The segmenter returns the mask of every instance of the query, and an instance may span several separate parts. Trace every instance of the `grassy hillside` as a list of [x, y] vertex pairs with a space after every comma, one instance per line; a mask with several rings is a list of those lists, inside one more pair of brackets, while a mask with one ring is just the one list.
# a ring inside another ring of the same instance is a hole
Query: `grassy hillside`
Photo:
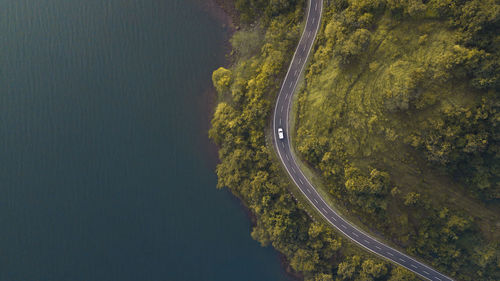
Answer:
[[298, 100], [295, 146], [303, 159], [321, 175], [325, 188], [338, 205], [361, 219], [368, 228], [381, 233], [412, 254], [420, 256], [461, 280], [500, 280], [500, 126], [499, 82], [500, 78], [500, 8], [499, 1], [408, 0], [404, 1], [336, 0], [328, 4], [319, 39]]

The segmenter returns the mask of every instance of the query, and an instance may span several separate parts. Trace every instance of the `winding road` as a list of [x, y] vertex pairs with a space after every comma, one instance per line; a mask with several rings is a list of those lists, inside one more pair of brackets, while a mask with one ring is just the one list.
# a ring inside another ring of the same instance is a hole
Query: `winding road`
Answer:
[[[452, 279], [407, 255], [380, 242], [370, 236], [357, 228], [352, 224], [344, 219], [331, 208], [329, 206], [306, 177], [296, 162], [296, 158], [291, 147], [290, 135], [288, 135], [290, 126], [289, 119], [292, 103], [293, 95], [300, 77], [310, 53], [320, 25], [323, 6], [323, 0], [310, 0], [308, 6], [308, 11], [306, 25], [290, 65], [278, 96], [274, 112], [273, 121], [273, 141], [281, 161], [288, 174], [300, 190], [321, 215], [339, 231], [347, 237], [367, 250], [395, 263], [402, 266], [411, 271], [426, 279], [434, 281], [452, 281]], [[278, 128], [283, 128], [285, 135], [284, 139], [279, 139], [277, 132]]]

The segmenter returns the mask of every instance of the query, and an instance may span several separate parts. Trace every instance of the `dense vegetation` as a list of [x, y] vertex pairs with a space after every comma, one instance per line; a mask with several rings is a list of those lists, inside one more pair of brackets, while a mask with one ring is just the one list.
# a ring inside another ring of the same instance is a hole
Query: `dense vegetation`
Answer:
[[360, 219], [367, 228], [381, 233], [411, 254], [422, 257], [438, 268], [460, 280], [500, 280], [500, 99], [500, 2], [493, 0], [333, 0], [326, 8], [322, 27], [312, 60], [305, 77], [305, 87], [301, 90], [298, 103], [295, 146], [302, 158], [318, 172], [333, 204], [343, 206], [345, 213]]
[[251, 235], [263, 245], [271, 245], [284, 255], [292, 271], [300, 274], [306, 280], [418, 280], [412, 273], [376, 258], [355, 247], [333, 231], [331, 227], [320, 221], [316, 222], [310, 218], [304, 208], [297, 203], [287, 189], [289, 183], [266, 143], [266, 131], [276, 95], [295, 46], [298, 41], [300, 30], [299, 24], [303, 17], [305, 1], [298, 1], [292, 5], [287, 1], [237, 1], [242, 23], [247, 22], [240, 31], [236, 32], [231, 40], [233, 51], [233, 64], [230, 69], [220, 68], [213, 72], [213, 82], [218, 94], [218, 104], [215, 111], [209, 136], [219, 145], [219, 155], [221, 162], [217, 168], [218, 188], [228, 187], [247, 207], [255, 215], [256, 221]]

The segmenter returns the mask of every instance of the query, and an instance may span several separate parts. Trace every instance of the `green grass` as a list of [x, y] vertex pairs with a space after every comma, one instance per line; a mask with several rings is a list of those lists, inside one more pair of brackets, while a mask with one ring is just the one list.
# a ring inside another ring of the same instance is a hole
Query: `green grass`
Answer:
[[[347, 219], [367, 232], [399, 249], [411, 248], [415, 252], [415, 235], [423, 225], [418, 219], [427, 213], [403, 204], [406, 194], [419, 193], [427, 211], [437, 212], [445, 208], [458, 215], [471, 220], [474, 225], [455, 242], [447, 242], [450, 247], [458, 247], [464, 256], [459, 258], [463, 262], [479, 248], [500, 241], [500, 205], [494, 202], [488, 203], [475, 196], [472, 188], [449, 173], [446, 165], [440, 166], [429, 162], [419, 145], [414, 144], [416, 136], [435, 132], [434, 127], [441, 128], [437, 132], [445, 136], [456, 134], [441, 125], [448, 116], [447, 112], [474, 108], [478, 103], [478, 91], [470, 89], [467, 79], [452, 79], [443, 76], [443, 60], [455, 51], [458, 34], [441, 21], [436, 19], [396, 20], [389, 13], [378, 18], [371, 32], [371, 41], [353, 62], [346, 64], [339, 60], [334, 50], [325, 64], [324, 47], [334, 49], [343, 42], [339, 39], [332, 44], [323, 28], [314, 59], [306, 72], [306, 79], [301, 84], [292, 115], [293, 123], [293, 146], [296, 150], [295, 154], [303, 158], [298, 161], [302, 169], [326, 201]], [[348, 166], [358, 167], [366, 175], [373, 168], [389, 173], [391, 187], [399, 190], [398, 196], [389, 194], [381, 199], [385, 209], [384, 219], [371, 215], [341, 199], [346, 195], [339, 192], [345, 184], [332, 175], [341, 173]], [[322, 160], [329, 152], [334, 160]], [[425, 227], [441, 231], [438, 226]]]
[[[387, 23], [376, 30], [368, 50], [357, 67], [350, 69], [342, 68], [333, 60], [323, 72], [309, 81], [307, 91], [300, 91], [302, 100], [299, 124], [300, 129], [312, 132], [312, 137], [319, 138], [324, 137], [338, 139], [344, 143], [350, 160], [362, 166], [368, 164], [382, 167], [390, 172], [394, 184], [404, 193], [415, 191], [432, 199], [432, 204], [461, 208], [476, 219], [484, 233], [494, 240], [500, 237], [498, 225], [500, 221], [500, 209], [498, 205], [486, 205], [468, 195], [465, 187], [453, 181], [443, 173], [431, 169], [415, 151], [406, 145], [387, 142], [387, 137], [392, 131], [383, 132], [382, 128], [387, 126], [401, 135], [410, 126], [418, 126], [409, 117], [392, 116], [384, 113], [385, 93], [390, 92], [397, 83], [404, 83], [413, 69], [431, 64], [440, 59], [448, 48], [453, 45], [453, 34], [435, 22], [419, 23], [407, 22], [394, 27]], [[441, 87], [439, 97], [443, 102], [443, 107], [452, 104], [457, 107], [471, 100], [463, 85], [445, 85], [449, 88]], [[419, 114], [419, 119], [430, 118], [440, 113], [436, 110], [428, 110]], [[343, 111], [348, 115], [347, 124], [335, 124], [339, 121], [338, 113]], [[328, 194], [327, 188], [323, 187], [321, 192]], [[371, 123], [370, 118], [379, 118]], [[378, 126], [369, 126], [378, 122]], [[439, 90], [431, 88], [429, 91]]]
[[[293, 109], [290, 114], [290, 120], [292, 136], [292, 148], [293, 152], [296, 157], [296, 161], [300, 169], [318, 192], [331, 208], [345, 219], [373, 237], [380, 241], [382, 241], [394, 248], [404, 252], [402, 248], [395, 244], [391, 241], [386, 239], [381, 233], [375, 231], [363, 222], [359, 217], [351, 213], [348, 208], [334, 198], [333, 197], [324, 181], [326, 181], [320, 176], [321, 172], [307, 164], [303, 160], [295, 149], [297, 147], [296, 138], [296, 116], [298, 108], [298, 96], [294, 94]], [[307, 211], [316, 221], [320, 220], [328, 224], [330, 224], [307, 199], [295, 184], [290, 184], [289, 189], [294, 196]], [[304, 87], [304, 80], [299, 83], [299, 89]], [[284, 176], [289, 177], [285, 171]], [[280, 161], [277, 156], [275, 160]], [[339, 230], [338, 233], [342, 234]]]

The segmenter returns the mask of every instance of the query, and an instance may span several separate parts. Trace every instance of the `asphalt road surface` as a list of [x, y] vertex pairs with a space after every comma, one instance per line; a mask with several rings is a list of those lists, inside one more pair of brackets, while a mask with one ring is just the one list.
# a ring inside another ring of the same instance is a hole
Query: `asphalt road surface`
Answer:
[[[277, 99], [274, 113], [273, 126], [273, 140], [279, 156], [287, 172], [297, 186], [310, 202], [326, 220], [328, 220], [334, 227], [356, 243], [368, 250], [384, 258], [402, 266], [426, 279], [436, 281], [449, 281], [453, 280], [428, 266], [380, 242], [358, 229], [349, 222], [345, 220], [329, 207], [313, 186], [304, 175], [298, 165], [292, 152], [290, 140], [288, 133], [290, 128], [289, 121], [289, 115], [292, 103], [292, 97], [311, 50], [317, 34], [320, 24], [323, 7], [323, 0], [309, 0], [308, 12], [306, 25], [291, 63]], [[284, 129], [284, 139], [279, 140], [277, 131], [279, 127]]]

